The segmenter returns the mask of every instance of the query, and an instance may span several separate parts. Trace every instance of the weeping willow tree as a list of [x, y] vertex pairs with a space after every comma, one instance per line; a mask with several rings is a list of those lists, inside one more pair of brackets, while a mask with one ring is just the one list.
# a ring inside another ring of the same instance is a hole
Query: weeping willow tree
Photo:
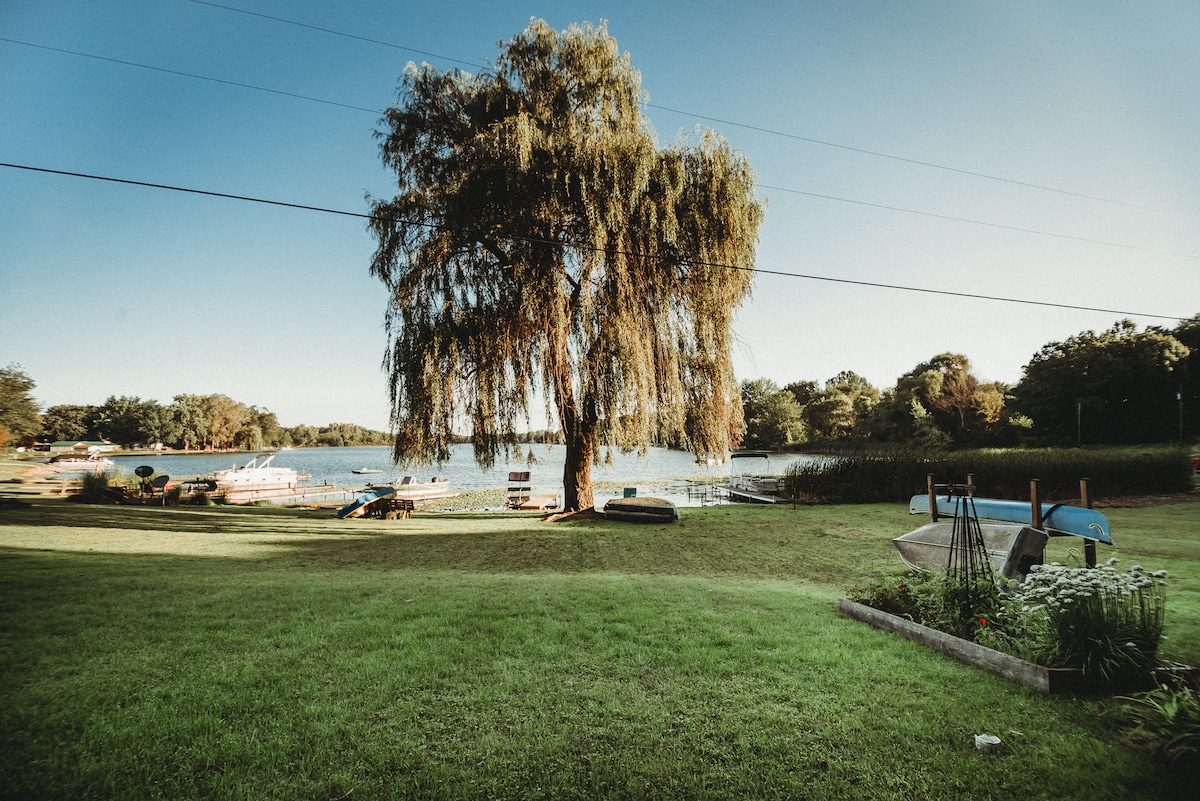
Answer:
[[501, 49], [494, 68], [477, 76], [410, 65], [403, 75], [399, 102], [386, 112], [379, 133], [383, 162], [398, 175], [398, 194], [389, 200], [371, 198], [371, 230], [378, 243], [370, 269], [389, 289], [385, 367], [389, 373], [396, 462], [446, 461], [455, 427], [469, 426], [477, 460], [486, 467], [515, 443], [540, 397], [548, 420], [558, 422], [566, 447], [564, 508], [576, 510], [593, 506], [591, 466], [607, 448], [642, 449], [655, 442], [682, 445], [698, 455], [725, 452], [741, 431], [742, 409], [731, 363], [731, 318], [748, 294], [762, 208], [753, 195], [753, 174], [743, 156], [710, 131], [661, 149], [642, 111], [640, 76], [603, 26], [574, 26], [561, 33], [536, 20]]

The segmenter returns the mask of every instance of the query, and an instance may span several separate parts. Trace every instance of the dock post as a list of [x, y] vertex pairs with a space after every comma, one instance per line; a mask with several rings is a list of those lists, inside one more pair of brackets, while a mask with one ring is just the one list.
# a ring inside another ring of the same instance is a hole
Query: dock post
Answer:
[[1031, 527], [1038, 530], [1043, 528], [1039, 488], [1039, 479], [1031, 479], [1030, 484], [1031, 522]]
[[938, 522], [937, 502], [934, 480], [934, 475], [931, 473], [927, 475], [927, 489], [929, 500], [930, 518], [930, 522], [934, 523]]
[[[1088, 568], [1095, 568], [1097, 564], [1097, 554], [1096, 541], [1089, 539], [1085, 541], [1084, 551], [1085, 553], [1085, 563]], [[1081, 505], [1088, 509], [1092, 509], [1092, 501], [1089, 488], [1089, 478], [1080, 478]]]

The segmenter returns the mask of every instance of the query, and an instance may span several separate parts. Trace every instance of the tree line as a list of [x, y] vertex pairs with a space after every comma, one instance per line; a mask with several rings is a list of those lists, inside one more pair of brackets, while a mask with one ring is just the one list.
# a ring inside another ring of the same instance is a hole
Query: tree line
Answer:
[[892, 388], [880, 389], [852, 371], [845, 371], [822, 383], [800, 380], [781, 387], [769, 379], [745, 380], [741, 385], [745, 424], [744, 447], [773, 449], [879, 443], [907, 444], [928, 447], [1051, 446], [1164, 442], [1200, 437], [1200, 314], [1171, 329], [1152, 327], [1142, 330], [1126, 319], [1101, 332], [1087, 331], [1041, 348], [1024, 367], [1022, 377], [1015, 385], [978, 380], [966, 355], [943, 352], [903, 374]]
[[169, 404], [127, 396], [111, 396], [101, 405], [54, 405], [41, 412], [30, 394], [36, 384], [16, 365], [0, 369], [0, 444], [32, 445], [36, 442], [75, 441], [106, 441], [128, 448], [163, 446], [187, 450], [258, 450], [289, 446], [298, 447], [383, 445], [391, 443], [390, 435], [345, 422], [319, 427], [303, 425], [282, 427], [273, 412], [237, 401], [223, 394], [204, 395], [180, 394]]

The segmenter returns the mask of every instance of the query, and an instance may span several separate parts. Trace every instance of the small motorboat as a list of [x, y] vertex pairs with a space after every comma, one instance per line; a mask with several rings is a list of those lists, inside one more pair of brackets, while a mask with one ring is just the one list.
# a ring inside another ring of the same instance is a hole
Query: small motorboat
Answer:
[[634, 522], [673, 522], [679, 519], [679, 513], [674, 503], [662, 498], [633, 496], [609, 500], [604, 506], [603, 512], [606, 519]]
[[380, 474], [384, 471], [377, 469], [365, 468], [353, 469], [351, 472], [354, 474], [362, 475], [369, 474]]

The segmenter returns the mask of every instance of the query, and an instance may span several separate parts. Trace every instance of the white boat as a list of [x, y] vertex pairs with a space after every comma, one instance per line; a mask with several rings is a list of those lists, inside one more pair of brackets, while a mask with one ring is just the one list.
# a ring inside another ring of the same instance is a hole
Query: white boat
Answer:
[[762, 503], [777, 503], [780, 490], [779, 476], [770, 472], [770, 461], [768, 453], [759, 451], [745, 451], [731, 453], [731, 475], [728, 484], [718, 486], [730, 500], [741, 502]]
[[258, 455], [242, 466], [210, 473], [203, 481], [209, 491], [224, 497], [227, 502], [235, 503], [296, 493], [300, 476], [295, 469], [269, 466], [276, 453]]
[[115, 463], [98, 452], [92, 451], [87, 454], [71, 453], [61, 454], [53, 457], [45, 464], [51, 473], [64, 473], [100, 472], [109, 470], [115, 467]]
[[435, 477], [423, 483], [413, 476], [407, 475], [400, 482], [389, 484], [375, 484], [369, 485], [369, 489], [391, 487], [394, 491], [393, 498], [415, 501], [423, 501], [457, 496], [458, 493], [450, 491], [450, 483], [448, 479]]

